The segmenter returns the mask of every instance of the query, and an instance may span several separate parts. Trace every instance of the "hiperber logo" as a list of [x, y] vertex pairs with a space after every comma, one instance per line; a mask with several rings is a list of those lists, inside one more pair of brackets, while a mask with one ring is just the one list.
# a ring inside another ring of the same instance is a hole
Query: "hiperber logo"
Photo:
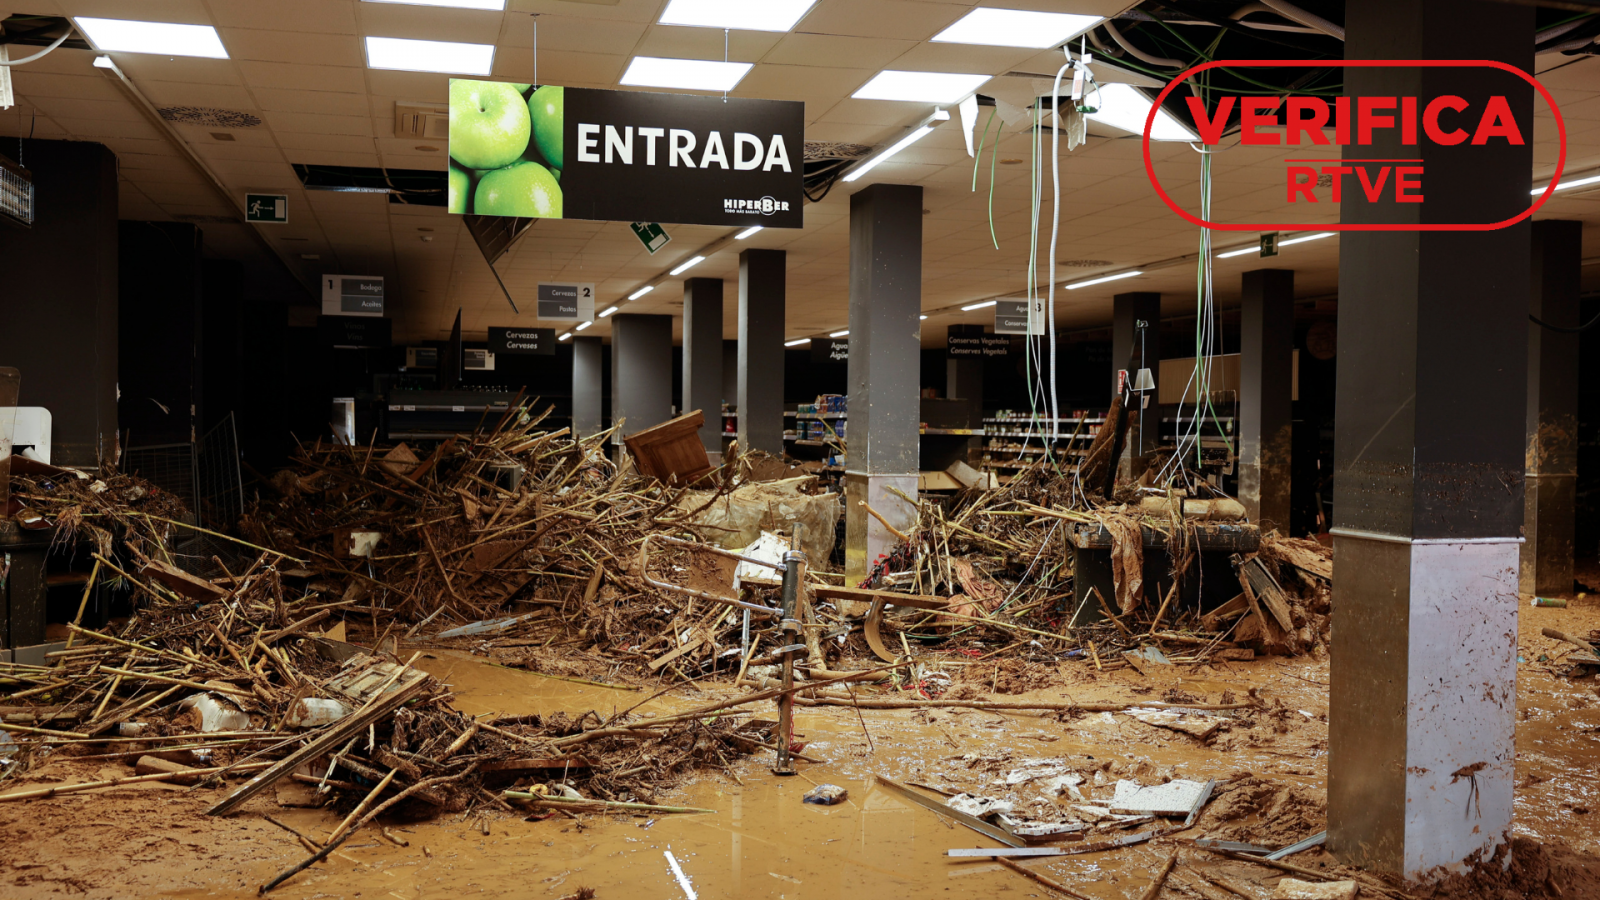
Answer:
[[763, 215], [772, 215], [780, 211], [788, 211], [790, 203], [776, 200], [770, 196], [764, 196], [758, 200], [724, 199], [724, 211], [730, 213], [759, 213]]

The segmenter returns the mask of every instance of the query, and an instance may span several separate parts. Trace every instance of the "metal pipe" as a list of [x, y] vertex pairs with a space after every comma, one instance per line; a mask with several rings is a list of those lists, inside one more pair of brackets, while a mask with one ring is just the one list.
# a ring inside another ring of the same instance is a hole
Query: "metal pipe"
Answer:
[[660, 535], [651, 534], [640, 545], [640, 573], [644, 580], [653, 587], [730, 606], [751, 612], [759, 613], [764, 617], [770, 618], [780, 614], [780, 610], [741, 600], [735, 597], [714, 594], [707, 591], [674, 584], [651, 577], [648, 572], [650, 540], [658, 539], [690, 547], [698, 551], [714, 553], [776, 569], [780, 567], [768, 562], [738, 555], [702, 544]]
[[1310, 27], [1341, 40], [1345, 40], [1345, 29], [1323, 18], [1283, 0], [1260, 0], [1263, 4], [1279, 14], [1303, 25]]
[[[791, 754], [793, 734], [794, 656], [803, 646], [799, 641], [798, 601], [806, 556], [803, 551], [792, 549], [783, 554], [785, 566], [781, 590], [782, 614], [780, 628], [784, 636], [784, 646], [779, 649], [782, 660], [782, 686], [785, 692], [779, 696], [778, 759], [773, 771], [777, 775], [796, 775]], [[797, 523], [794, 530], [795, 538], [791, 546], [798, 546], [799, 528]]]

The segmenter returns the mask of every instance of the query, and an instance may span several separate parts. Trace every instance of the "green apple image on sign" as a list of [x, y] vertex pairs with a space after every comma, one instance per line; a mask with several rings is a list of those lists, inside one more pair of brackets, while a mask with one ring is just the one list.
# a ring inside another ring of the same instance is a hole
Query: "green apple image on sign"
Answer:
[[449, 162], [447, 208], [452, 213], [521, 217], [562, 218], [563, 200], [559, 178], [564, 128], [564, 89], [552, 86], [533, 90], [532, 85], [451, 79], [449, 93]]

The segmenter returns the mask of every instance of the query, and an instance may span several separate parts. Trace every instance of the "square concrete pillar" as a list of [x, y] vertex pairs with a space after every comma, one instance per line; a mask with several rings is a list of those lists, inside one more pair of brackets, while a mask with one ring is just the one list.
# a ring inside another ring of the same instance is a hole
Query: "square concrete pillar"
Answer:
[[589, 437], [605, 429], [603, 414], [603, 338], [574, 336], [571, 340], [573, 345], [572, 402], [572, 426], [574, 434], [579, 437]]
[[[1522, 528], [1531, 229], [1525, 221], [1493, 231], [1347, 231], [1341, 237], [1335, 456], [1334, 634], [1329, 724], [1328, 850], [1345, 862], [1425, 879], [1503, 850], [1511, 837], [1516, 708], [1517, 570]], [[1421, 158], [1426, 172], [1426, 202], [1398, 203], [1392, 193], [1370, 203], [1359, 189], [1342, 192], [1341, 223], [1414, 226], [1507, 220], [1528, 209], [1533, 161], [1531, 143], [1402, 144], [1399, 129], [1378, 129], [1371, 144], [1347, 147], [1345, 167], [1366, 167], [1371, 180], [1383, 164], [1370, 159]], [[1532, 71], [1534, 9], [1482, 0], [1351, 0], [1346, 5], [1346, 59], [1488, 59]], [[1345, 92], [1357, 97], [1454, 95], [1483, 110], [1492, 96], [1504, 97], [1522, 135], [1534, 133], [1532, 86], [1493, 68], [1347, 68]]]
[[1292, 270], [1263, 269], [1244, 272], [1241, 315], [1239, 426], [1239, 497], [1252, 521], [1264, 531], [1274, 528], [1287, 537], [1289, 530], [1292, 449], [1293, 321], [1294, 274]]
[[750, 249], [740, 252], [739, 313], [737, 349], [738, 357], [738, 442], [740, 451], [759, 450], [781, 456], [784, 451], [783, 439], [784, 355], [786, 292], [786, 250]]
[[612, 317], [612, 421], [625, 423], [614, 443], [620, 446], [622, 435], [630, 435], [666, 421], [672, 417], [672, 319], [670, 315], [617, 314]]
[[723, 280], [715, 278], [690, 278], [684, 282], [683, 350], [682, 355], [683, 411], [702, 409], [705, 418], [699, 435], [713, 465], [721, 465], [721, 402], [723, 394]]
[[[1578, 335], [1555, 331], [1529, 322], [1524, 538], [1521, 553], [1519, 591], [1532, 594], [1565, 594], [1573, 590], [1575, 513], [1578, 439]], [[1532, 225], [1532, 314], [1548, 323], [1568, 327], [1579, 324], [1582, 222], [1544, 219]]]
[[847, 583], [856, 583], [900, 543], [884, 523], [868, 513], [865, 504], [898, 530], [909, 530], [916, 516], [920, 410], [920, 320], [922, 248], [922, 187], [876, 183], [850, 197], [850, 321], [848, 449], [845, 481], [846, 525], [845, 569]]

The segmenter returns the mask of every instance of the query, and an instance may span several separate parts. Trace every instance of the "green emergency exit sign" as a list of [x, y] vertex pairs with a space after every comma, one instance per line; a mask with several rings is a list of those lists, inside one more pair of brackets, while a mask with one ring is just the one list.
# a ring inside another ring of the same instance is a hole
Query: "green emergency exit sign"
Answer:
[[653, 255], [669, 242], [671, 238], [658, 223], [635, 222], [630, 224], [632, 230], [651, 255]]
[[287, 222], [287, 195], [279, 194], [246, 194], [246, 221], [252, 223], [273, 223], [282, 224]]

